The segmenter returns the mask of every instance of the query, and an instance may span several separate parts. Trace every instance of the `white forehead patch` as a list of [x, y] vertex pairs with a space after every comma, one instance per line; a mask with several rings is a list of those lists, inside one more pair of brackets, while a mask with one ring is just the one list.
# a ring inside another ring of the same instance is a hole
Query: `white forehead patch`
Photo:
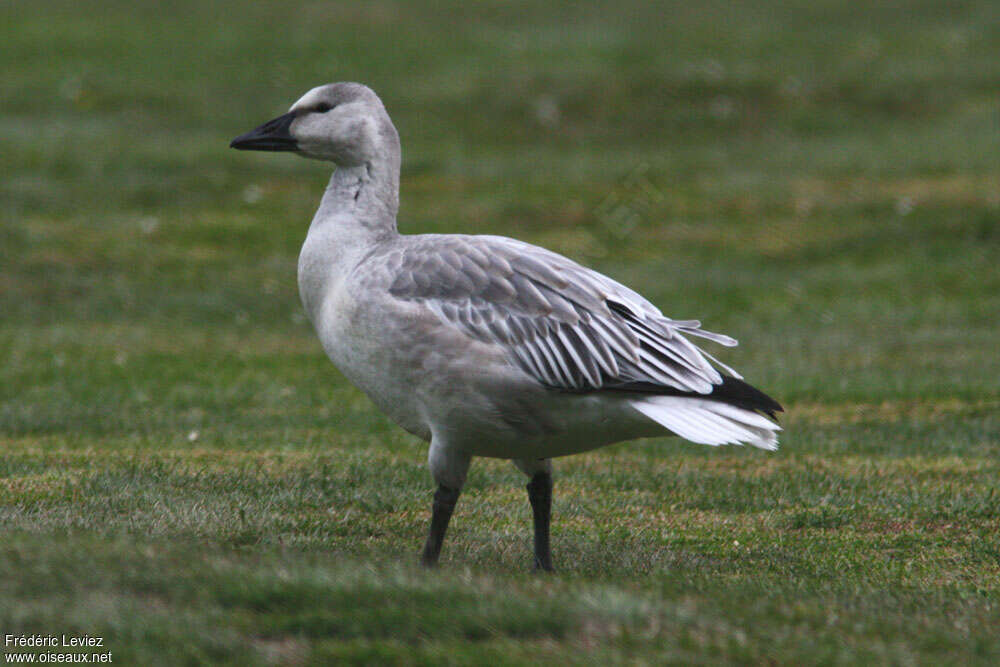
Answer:
[[323, 92], [329, 85], [329, 84], [313, 88], [306, 93], [290, 107], [289, 111], [295, 111], [299, 109], [313, 107], [319, 104], [324, 98]]

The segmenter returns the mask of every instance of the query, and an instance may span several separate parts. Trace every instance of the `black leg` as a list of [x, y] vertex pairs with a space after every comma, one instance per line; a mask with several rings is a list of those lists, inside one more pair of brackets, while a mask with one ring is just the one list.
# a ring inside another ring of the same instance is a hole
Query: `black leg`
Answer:
[[527, 486], [528, 493], [533, 512], [534, 522], [534, 553], [535, 569], [546, 571], [553, 571], [550, 547], [550, 525], [553, 482], [551, 474], [547, 472], [537, 472]]
[[421, 563], [426, 567], [432, 567], [436, 565], [440, 554], [445, 534], [460, 493], [459, 489], [452, 489], [439, 484], [438, 488], [434, 495], [431, 524], [429, 534], [422, 554]]

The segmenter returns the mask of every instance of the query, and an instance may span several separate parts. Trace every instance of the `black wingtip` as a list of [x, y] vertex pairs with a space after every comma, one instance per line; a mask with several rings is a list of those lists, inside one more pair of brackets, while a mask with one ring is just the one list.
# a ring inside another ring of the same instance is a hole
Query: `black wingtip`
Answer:
[[776, 400], [755, 387], [744, 381], [722, 373], [723, 382], [714, 389], [707, 397], [720, 399], [738, 406], [758, 410], [767, 414], [775, 420], [775, 413], [784, 412], [783, 406]]
[[611, 386], [605, 385], [604, 390], [624, 391], [651, 394], [677, 396], [715, 400], [741, 408], [761, 412], [777, 422], [776, 414], [784, 411], [783, 406], [776, 400], [745, 381], [726, 374], [721, 374], [722, 382], [714, 387], [712, 392], [707, 394], [682, 391], [674, 388], [647, 382], [630, 382]]

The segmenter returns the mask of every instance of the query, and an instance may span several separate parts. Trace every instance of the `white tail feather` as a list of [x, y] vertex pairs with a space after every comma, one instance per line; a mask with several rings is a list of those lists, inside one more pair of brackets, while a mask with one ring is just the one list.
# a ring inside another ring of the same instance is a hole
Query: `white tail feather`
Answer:
[[670, 396], [653, 396], [631, 402], [634, 407], [643, 414], [681, 437], [696, 443], [715, 446], [727, 444], [748, 444], [767, 450], [777, 450], [777, 433], [781, 428], [758, 413], [716, 401], [694, 398]]

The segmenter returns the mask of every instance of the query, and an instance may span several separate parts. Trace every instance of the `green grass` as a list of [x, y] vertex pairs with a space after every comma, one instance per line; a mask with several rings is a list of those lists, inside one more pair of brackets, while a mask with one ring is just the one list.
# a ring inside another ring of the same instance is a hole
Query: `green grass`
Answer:
[[[0, 56], [0, 133], [5, 165], [0, 198], [0, 633], [100, 634], [118, 664], [554, 663], [996, 664], [1000, 659], [1000, 148], [1000, 13], [992, 2], [777, 2], [767, 3], [353, 3], [173, 3], [168, 7], [48, 2], [7, 6]], [[545, 245], [608, 273], [645, 293], [674, 318], [695, 318], [742, 341], [723, 357], [787, 406], [780, 452], [701, 448], [667, 439], [627, 443], [556, 462], [553, 578], [530, 574], [530, 515], [522, 476], [505, 462], [477, 460], [435, 573], [415, 567], [432, 497], [424, 447], [385, 419], [327, 363], [300, 309], [294, 275], [297, 251], [329, 171], [317, 162], [229, 151], [228, 139], [279, 113], [309, 87], [332, 80], [362, 80], [379, 91], [401, 132], [404, 150], [401, 228], [406, 232], [502, 233]]]

